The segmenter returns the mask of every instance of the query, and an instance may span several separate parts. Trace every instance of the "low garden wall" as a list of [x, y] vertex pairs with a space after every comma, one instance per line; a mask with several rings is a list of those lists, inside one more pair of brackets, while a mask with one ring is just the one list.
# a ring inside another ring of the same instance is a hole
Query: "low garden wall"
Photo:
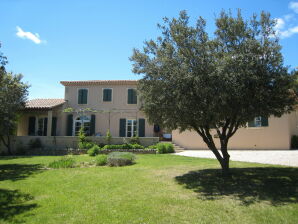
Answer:
[[[62, 150], [77, 149], [78, 141], [78, 137], [74, 136], [12, 136], [11, 139], [11, 147], [12, 151], [17, 151], [18, 148], [28, 148], [30, 140], [35, 140], [33, 139], [39, 138], [42, 144], [42, 148], [45, 150]], [[146, 147], [154, 144], [158, 143], [159, 139], [158, 137], [140, 137], [139, 140], [140, 140], [140, 144]], [[129, 138], [116, 137], [112, 137], [110, 145], [111, 144], [122, 144], [125, 142], [129, 142]], [[98, 144], [105, 144], [107, 143], [104, 137], [99, 137], [91, 136], [93, 137], [88, 137], [89, 140]], [[1, 143], [0, 148], [2, 152], [7, 152], [6, 147], [2, 144]]]

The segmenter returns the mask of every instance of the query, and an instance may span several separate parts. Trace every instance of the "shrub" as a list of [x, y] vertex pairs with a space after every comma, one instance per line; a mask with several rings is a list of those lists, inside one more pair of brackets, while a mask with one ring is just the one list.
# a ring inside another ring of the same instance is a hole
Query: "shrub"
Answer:
[[121, 145], [106, 145], [102, 148], [105, 149], [144, 149], [144, 147], [138, 144], [123, 144]]
[[106, 134], [105, 139], [108, 145], [109, 144], [111, 143], [112, 136], [109, 129], [108, 129]]
[[156, 143], [156, 148], [158, 152], [158, 153], [162, 154], [167, 153], [172, 153], [174, 152], [174, 148], [172, 144], [170, 143], [158, 143], [157, 145]]
[[56, 169], [63, 168], [71, 168], [75, 166], [75, 160], [71, 157], [69, 156], [65, 156], [59, 160], [54, 161], [49, 164], [48, 167]]
[[298, 136], [294, 135], [291, 137], [291, 148], [294, 149], [298, 149]]
[[87, 152], [89, 156], [96, 156], [99, 152], [101, 150], [99, 146], [97, 145], [92, 145], [94, 146], [90, 148]]
[[135, 143], [136, 144], [131, 144], [129, 145], [133, 148], [131, 149], [144, 149], [145, 147], [139, 144]]
[[42, 148], [42, 144], [40, 139], [38, 138], [34, 138], [36, 139], [31, 139], [28, 144], [31, 149]]
[[133, 153], [125, 152], [113, 152], [109, 154], [107, 158], [107, 162], [109, 166], [121, 166], [130, 165], [134, 163], [135, 159], [135, 155]]
[[89, 149], [93, 147], [95, 145], [97, 145], [95, 143], [91, 142], [79, 142], [78, 144], [78, 148], [81, 149]]
[[129, 143], [132, 144], [139, 144], [140, 146], [140, 140], [138, 136], [134, 136], [136, 137], [132, 137], [129, 139]]
[[169, 153], [174, 153], [175, 151], [174, 152], [174, 148], [173, 144], [169, 143], [164, 143], [166, 148], [166, 152]]
[[103, 166], [107, 164], [107, 155], [103, 154], [101, 155], [99, 155], [95, 157], [95, 162], [96, 166]]

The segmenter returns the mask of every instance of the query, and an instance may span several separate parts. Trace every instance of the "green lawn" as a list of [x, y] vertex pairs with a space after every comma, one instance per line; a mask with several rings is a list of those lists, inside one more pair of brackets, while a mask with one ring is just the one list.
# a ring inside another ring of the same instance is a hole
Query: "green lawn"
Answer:
[[[298, 168], [293, 168], [247, 163], [231, 162], [233, 177], [224, 181], [219, 175], [218, 162], [214, 160], [183, 157], [171, 155], [137, 155], [137, 164], [125, 167], [93, 167], [50, 170], [41, 168], [59, 157], [49, 156], [27, 157], [0, 157], [0, 223], [51, 223], [55, 224], [66, 223], [105, 223], [118, 224], [149, 223], [156, 224], [163, 223], [167, 224], [176, 223], [260, 223], [298, 223]], [[76, 161], [88, 161], [93, 159], [87, 155], [75, 156]]]

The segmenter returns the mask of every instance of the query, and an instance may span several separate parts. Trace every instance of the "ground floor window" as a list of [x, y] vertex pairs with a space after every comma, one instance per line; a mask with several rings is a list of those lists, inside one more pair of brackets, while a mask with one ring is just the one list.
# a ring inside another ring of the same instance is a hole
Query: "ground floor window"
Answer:
[[126, 122], [126, 137], [136, 137], [137, 135], [137, 120], [133, 119], [127, 119]]
[[83, 126], [84, 126], [84, 131], [87, 136], [90, 136], [91, 130], [91, 120], [90, 116], [82, 116], [80, 117], [79, 117], [75, 120], [74, 125], [74, 135], [76, 135], [76, 137], [79, 133], [80, 128]]
[[37, 135], [40, 136], [46, 136], [47, 134], [47, 118], [45, 117], [43, 118], [38, 118], [37, 127]]

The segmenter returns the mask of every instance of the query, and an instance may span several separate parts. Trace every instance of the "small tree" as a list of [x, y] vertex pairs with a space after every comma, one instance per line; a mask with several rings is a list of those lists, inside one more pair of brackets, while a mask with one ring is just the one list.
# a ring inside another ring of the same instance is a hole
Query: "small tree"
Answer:
[[20, 74], [16, 74], [6, 72], [5, 67], [4, 67], [7, 62], [5, 57], [0, 52], [0, 139], [2, 143], [6, 146], [9, 154], [12, 154], [11, 149], [11, 140], [10, 136], [14, 134], [17, 126], [17, 122], [21, 109], [23, 109], [27, 98], [29, 86], [22, 81], [23, 76]]
[[[287, 68], [283, 64], [283, 59], [278, 41], [274, 28], [276, 22], [270, 18], [270, 14], [262, 12], [259, 18], [254, 14], [250, 20], [244, 20], [239, 10], [237, 16], [233, 17], [231, 13], [223, 11], [216, 20], [216, 29], [212, 39], [205, 30], [206, 21], [200, 17], [194, 27], [189, 26], [189, 18], [185, 11], [180, 12], [180, 18], [169, 19], [165, 17], [163, 25], [159, 25], [163, 33], [155, 40], [146, 41], [143, 50], [134, 49], [131, 59], [133, 63], [133, 72], [145, 75], [140, 81], [138, 87], [143, 103], [142, 108], [151, 123], [157, 123], [170, 130], [179, 129], [180, 131], [193, 130], [197, 132], [217, 158], [222, 168], [224, 175], [228, 173], [230, 156], [228, 152], [228, 142], [240, 127], [245, 126], [247, 122], [258, 116], [268, 117], [272, 115], [279, 116], [292, 110], [296, 100], [295, 94], [289, 90], [293, 87], [293, 77], [288, 74]], [[220, 142], [220, 152], [215, 143], [211, 129], [218, 135]]]
[[107, 144], [111, 144], [112, 136], [109, 128], [106, 133], [105, 139], [107, 143]]

